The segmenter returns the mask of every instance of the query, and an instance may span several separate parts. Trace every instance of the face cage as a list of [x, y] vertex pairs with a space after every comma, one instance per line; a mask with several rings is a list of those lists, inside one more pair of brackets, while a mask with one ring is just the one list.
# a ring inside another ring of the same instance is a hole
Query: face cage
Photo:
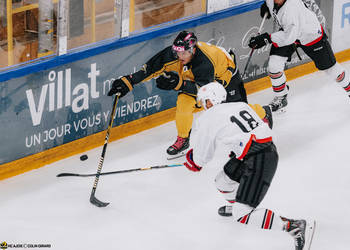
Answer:
[[[191, 47], [188, 49], [183, 51], [188, 51], [192, 54], [190, 55], [193, 55], [193, 51], [195, 46]], [[172, 48], [172, 50], [173, 54], [176, 59], [178, 58], [177, 51]]]

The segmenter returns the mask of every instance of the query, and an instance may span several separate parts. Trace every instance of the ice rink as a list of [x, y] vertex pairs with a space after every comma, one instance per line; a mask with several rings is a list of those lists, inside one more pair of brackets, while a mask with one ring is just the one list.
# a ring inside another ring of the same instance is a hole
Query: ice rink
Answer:
[[[112, 204], [102, 209], [88, 203], [94, 177], [55, 177], [60, 172], [91, 173], [96, 171], [102, 147], [86, 152], [89, 158], [82, 162], [77, 155], [44, 167], [0, 182], [1, 212], [0, 241], [10, 244], [51, 244], [51, 249], [70, 250], [89, 249], [149, 250], [294, 250], [293, 240], [288, 234], [251, 228], [218, 215], [216, 210], [226, 202], [215, 188], [214, 177], [228, 159], [224, 147], [200, 173], [189, 172], [185, 167], [161, 169], [105, 176], [101, 175], [96, 194], [96, 198]], [[280, 156], [279, 167], [269, 191], [260, 207], [268, 208], [284, 216], [292, 218], [313, 218], [318, 222], [311, 250], [345, 250], [350, 248], [350, 163], [350, 100], [342, 90], [321, 71], [290, 81], [289, 105], [286, 113], [274, 116], [274, 140]], [[176, 135], [175, 123], [172, 122], [108, 144], [106, 156], [102, 172], [167, 164], [183, 163], [184, 158], [167, 162], [165, 152], [167, 147], [174, 142]], [[271, 89], [248, 96], [250, 103], [267, 104], [272, 98]], [[350, 71], [350, 62], [342, 64]]]

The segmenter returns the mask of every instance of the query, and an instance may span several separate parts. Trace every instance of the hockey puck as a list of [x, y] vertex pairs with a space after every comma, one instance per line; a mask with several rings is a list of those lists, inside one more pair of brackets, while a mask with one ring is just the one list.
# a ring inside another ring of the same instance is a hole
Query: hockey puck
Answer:
[[81, 161], [84, 161], [88, 159], [88, 157], [85, 153], [84, 155], [81, 155], [80, 158]]

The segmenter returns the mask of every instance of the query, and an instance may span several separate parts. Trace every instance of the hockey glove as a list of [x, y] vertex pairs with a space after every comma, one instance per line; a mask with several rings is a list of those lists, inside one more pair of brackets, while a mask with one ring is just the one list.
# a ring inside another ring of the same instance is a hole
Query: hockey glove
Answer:
[[127, 93], [133, 89], [132, 84], [132, 83], [129, 76], [124, 76], [113, 81], [112, 86], [112, 87], [108, 93], [108, 94], [106, 95], [111, 96], [114, 94], [115, 94], [119, 93], [121, 98], [122, 97], [125, 96]]
[[236, 158], [236, 154], [232, 151], [231, 151], [228, 156], [230, 157], [228, 158]]
[[271, 14], [267, 5], [265, 1], [261, 6], [260, 9], [260, 15], [262, 19], [265, 15], [266, 12], [267, 14], [267, 19], [270, 19], [271, 18]]
[[261, 48], [270, 43], [272, 43], [270, 35], [267, 33], [263, 33], [263, 34], [253, 37], [251, 37], [249, 42], [248, 46], [253, 49], [257, 49]]
[[190, 80], [184, 80], [182, 85], [179, 90], [185, 93], [192, 95], [197, 95], [197, 86], [195, 82]]
[[175, 88], [178, 84], [180, 79], [178, 74], [174, 71], [169, 71], [171, 72], [164, 71], [163, 74], [156, 79], [156, 86], [161, 89], [166, 90], [171, 90]]
[[187, 152], [186, 156], [186, 160], [188, 161], [183, 164], [187, 167], [186, 168], [194, 172], [197, 172], [201, 170], [203, 168], [199, 166], [194, 163], [193, 158], [193, 149], [191, 149]]

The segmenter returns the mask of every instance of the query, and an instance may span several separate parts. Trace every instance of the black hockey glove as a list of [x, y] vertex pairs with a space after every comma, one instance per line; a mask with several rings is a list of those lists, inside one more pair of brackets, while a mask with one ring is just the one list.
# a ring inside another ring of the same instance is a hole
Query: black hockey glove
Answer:
[[169, 71], [171, 72], [164, 71], [162, 75], [159, 76], [156, 80], [156, 86], [161, 89], [166, 90], [171, 90], [175, 88], [178, 84], [180, 79], [178, 73], [174, 71]]
[[265, 14], [266, 12], [267, 14], [267, 19], [270, 19], [271, 18], [271, 14], [268, 7], [267, 6], [266, 2], [265, 2], [261, 5], [260, 10], [260, 14], [261, 18], [263, 18]]
[[263, 33], [263, 34], [253, 37], [250, 38], [248, 46], [253, 49], [257, 49], [261, 48], [270, 43], [272, 43], [270, 36], [268, 33]]
[[119, 93], [121, 98], [122, 97], [125, 96], [127, 93], [133, 89], [132, 84], [132, 83], [129, 76], [124, 76], [122, 77], [117, 79], [113, 81], [112, 86], [112, 87], [108, 93], [108, 94], [106, 95], [111, 96], [114, 94], [115, 94]]
[[197, 86], [195, 82], [190, 80], [184, 80], [182, 85], [181, 86], [179, 90], [185, 93], [193, 95], [197, 95]]

